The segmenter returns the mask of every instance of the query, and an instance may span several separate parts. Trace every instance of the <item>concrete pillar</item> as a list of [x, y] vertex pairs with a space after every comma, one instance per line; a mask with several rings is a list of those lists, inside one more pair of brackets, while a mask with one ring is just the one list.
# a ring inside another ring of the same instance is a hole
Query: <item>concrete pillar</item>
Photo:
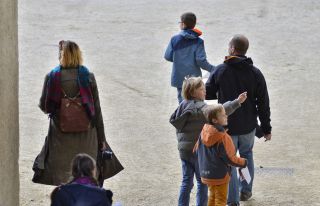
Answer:
[[0, 184], [1, 182], [0, 191], [0, 206], [19, 206], [19, 169], [18, 165], [19, 149], [19, 132], [18, 99], [18, 41], [17, 18], [17, 0], [1, 0], [0, 3]]

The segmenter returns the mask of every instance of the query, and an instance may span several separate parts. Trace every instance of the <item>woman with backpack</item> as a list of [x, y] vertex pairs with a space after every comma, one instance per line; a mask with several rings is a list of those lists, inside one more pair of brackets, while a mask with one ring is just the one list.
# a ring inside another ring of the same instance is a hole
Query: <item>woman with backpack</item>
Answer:
[[[68, 181], [70, 177], [70, 163], [73, 157], [80, 153], [85, 153], [99, 160], [97, 161], [100, 185], [102, 186], [103, 180], [120, 172], [123, 168], [114, 154], [110, 160], [105, 160], [101, 158], [101, 151], [106, 150], [112, 151], [106, 141], [97, 85], [94, 75], [82, 63], [82, 56], [80, 48], [75, 42], [69, 41], [59, 41], [59, 58], [60, 64], [46, 75], [39, 106], [44, 113], [49, 115], [50, 120], [48, 133], [42, 150], [35, 160], [33, 167], [34, 173], [33, 182], [38, 183], [52, 185], [59, 185]], [[107, 166], [112, 165], [112, 168]]]

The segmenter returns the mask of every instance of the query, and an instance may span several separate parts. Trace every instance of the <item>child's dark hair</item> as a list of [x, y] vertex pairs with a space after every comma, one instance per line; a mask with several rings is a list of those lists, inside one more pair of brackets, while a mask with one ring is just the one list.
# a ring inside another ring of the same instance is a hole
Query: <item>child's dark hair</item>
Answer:
[[187, 12], [181, 15], [181, 22], [185, 24], [186, 28], [185, 26], [185, 29], [193, 29], [195, 27], [196, 23], [196, 15], [194, 13], [190, 12]]
[[96, 184], [95, 174], [92, 173], [96, 167], [96, 163], [94, 159], [90, 156], [89, 155], [84, 153], [79, 153], [81, 154], [78, 154], [73, 158], [71, 166], [71, 170], [73, 179], [74, 180], [81, 177], [90, 177]]
[[[73, 182], [78, 178], [83, 177], [87, 177], [91, 179], [92, 183], [94, 183], [97, 187], [98, 185], [98, 183], [93, 172], [94, 171], [96, 167], [96, 163], [94, 159], [90, 156], [89, 155], [84, 153], [79, 153], [81, 154], [77, 154], [73, 159], [71, 165], [71, 169], [72, 177], [70, 181], [66, 184], [69, 184]], [[51, 200], [53, 200], [55, 194], [60, 188], [61, 187], [56, 187], [51, 194]]]

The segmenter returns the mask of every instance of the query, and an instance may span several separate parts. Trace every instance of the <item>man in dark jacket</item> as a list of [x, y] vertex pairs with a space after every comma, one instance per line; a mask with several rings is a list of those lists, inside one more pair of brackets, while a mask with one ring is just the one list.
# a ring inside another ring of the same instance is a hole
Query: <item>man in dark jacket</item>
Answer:
[[[211, 73], [206, 85], [206, 99], [217, 99], [220, 104], [235, 99], [239, 93], [247, 91], [247, 101], [236, 111], [228, 118], [228, 132], [231, 136], [236, 149], [239, 150], [240, 156], [248, 160], [248, 168], [253, 181], [254, 173], [254, 166], [252, 149], [254, 144], [254, 139], [256, 131], [256, 128], [263, 132], [263, 135], [266, 140], [271, 140], [271, 132], [269, 98], [266, 83], [263, 75], [259, 69], [254, 66], [251, 58], [246, 57], [245, 55], [249, 46], [249, 41], [244, 35], [235, 35], [231, 40], [229, 44], [229, 56], [226, 57], [224, 63], [217, 66], [215, 70]], [[239, 199], [239, 182], [237, 178], [237, 173], [235, 168], [232, 168], [232, 176], [229, 186], [228, 205], [239, 205], [239, 200], [244, 201], [248, 200], [252, 195], [252, 182], [248, 185], [245, 181], [241, 182], [240, 189], [241, 194]], [[261, 123], [261, 129], [259, 125], [258, 127], [257, 118], [258, 116]]]

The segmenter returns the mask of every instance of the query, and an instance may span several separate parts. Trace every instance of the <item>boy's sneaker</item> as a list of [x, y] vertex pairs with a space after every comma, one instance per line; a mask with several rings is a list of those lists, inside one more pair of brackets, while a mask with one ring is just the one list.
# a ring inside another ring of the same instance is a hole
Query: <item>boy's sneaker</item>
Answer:
[[246, 201], [252, 197], [252, 192], [241, 192], [240, 196], [240, 200], [242, 201]]

